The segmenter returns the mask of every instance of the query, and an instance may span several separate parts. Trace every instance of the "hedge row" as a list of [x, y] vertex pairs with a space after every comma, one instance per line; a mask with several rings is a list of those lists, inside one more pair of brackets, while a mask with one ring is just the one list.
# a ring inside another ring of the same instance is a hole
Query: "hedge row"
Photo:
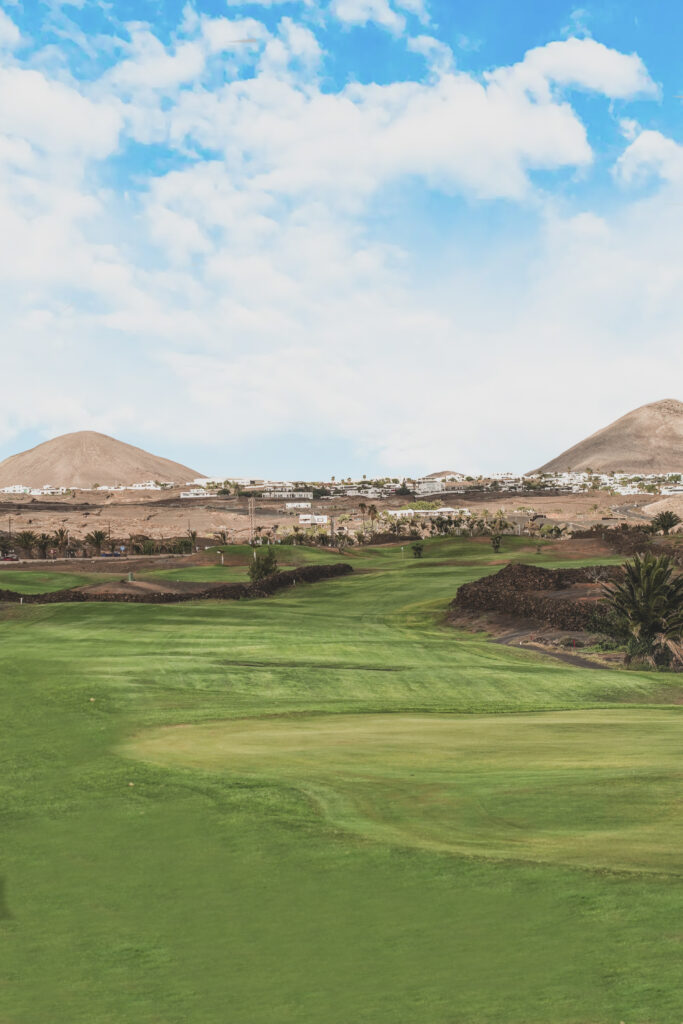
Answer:
[[46, 604], [72, 602], [115, 602], [157, 604], [176, 603], [203, 599], [234, 600], [265, 597], [298, 583], [309, 583], [346, 575], [353, 572], [353, 567], [345, 563], [337, 563], [330, 565], [315, 565], [277, 572], [254, 583], [207, 584], [205, 590], [177, 593], [131, 592], [127, 594], [118, 593], [94, 592], [79, 587], [39, 594], [22, 594], [8, 590], [0, 590], [0, 602], [9, 602], [29, 604]]

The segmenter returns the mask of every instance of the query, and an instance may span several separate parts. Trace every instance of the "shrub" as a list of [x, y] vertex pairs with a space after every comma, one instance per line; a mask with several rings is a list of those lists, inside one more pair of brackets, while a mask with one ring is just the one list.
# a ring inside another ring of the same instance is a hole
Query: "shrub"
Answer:
[[668, 666], [673, 662], [683, 664], [683, 576], [675, 577], [672, 559], [666, 555], [656, 557], [650, 553], [637, 555], [623, 566], [623, 577], [617, 582], [603, 586], [604, 602], [608, 610], [606, 631], [617, 639], [626, 638], [626, 664], [635, 658], [646, 661], [651, 667]]
[[266, 577], [271, 575], [277, 571], [277, 559], [275, 550], [271, 545], [258, 549], [254, 549], [254, 556], [249, 566], [248, 572], [250, 579], [254, 582], [261, 580]]
[[680, 517], [674, 511], [664, 510], [653, 518], [651, 525], [655, 531], [661, 530], [666, 536], [671, 529], [681, 523]]

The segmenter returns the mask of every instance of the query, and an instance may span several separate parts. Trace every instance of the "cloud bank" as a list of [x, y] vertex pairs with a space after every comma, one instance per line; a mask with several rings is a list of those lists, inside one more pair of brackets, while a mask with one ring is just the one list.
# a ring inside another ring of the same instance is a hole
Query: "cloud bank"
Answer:
[[[575, 429], [577, 401], [616, 413], [658, 396], [662, 386], [642, 343], [645, 337], [679, 373], [683, 259], [670, 239], [681, 216], [661, 190], [681, 188], [681, 146], [655, 131], [638, 131], [616, 159], [613, 178], [620, 201], [608, 214], [564, 201], [550, 183], [588, 175], [599, 156], [573, 97], [588, 92], [608, 104], [657, 99], [659, 90], [639, 57], [573, 37], [531, 49], [516, 63], [477, 74], [460, 70], [447, 42], [421, 34], [430, 14], [418, 0], [333, 0], [325, 17], [358, 29], [372, 22], [392, 37], [416, 27], [398, 46], [424, 61], [423, 75], [383, 83], [348, 80], [333, 88], [326, 76], [327, 38], [312, 21], [285, 14], [271, 23], [248, 17], [211, 17], [189, 7], [169, 39], [145, 24], [128, 24], [107, 42], [101, 71], [80, 78], [50, 50], [21, 49], [22, 34], [7, 14], [0, 18], [0, 272], [8, 371], [22, 386], [8, 390], [0, 414], [0, 437], [8, 448], [22, 430], [49, 433], [86, 427], [203, 447], [250, 471], [253, 444], [272, 443], [273, 460], [306, 458], [306, 437], [341, 443], [357, 470], [428, 470], [447, 463], [469, 469], [518, 468], [552, 454], [541, 435], [553, 422], [558, 445]], [[642, 179], [663, 183], [643, 194]], [[482, 227], [488, 217], [496, 227], [490, 239]], [[422, 214], [427, 203], [437, 203], [437, 216]]]

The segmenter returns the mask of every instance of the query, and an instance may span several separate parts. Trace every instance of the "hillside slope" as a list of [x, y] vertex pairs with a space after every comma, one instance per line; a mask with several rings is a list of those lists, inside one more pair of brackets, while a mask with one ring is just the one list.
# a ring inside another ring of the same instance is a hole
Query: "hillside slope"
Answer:
[[655, 473], [683, 471], [683, 402], [672, 399], [666, 399], [639, 407], [570, 448], [533, 472], [564, 472], [568, 470], [579, 472], [589, 469], [600, 472]]
[[32, 487], [52, 486], [89, 488], [97, 483], [107, 485], [130, 485], [149, 480], [165, 481], [183, 484], [200, 476], [197, 471], [167, 459], [156, 456], [139, 448], [94, 431], [80, 431], [59, 436], [24, 452], [11, 456], [0, 463], [0, 488], [19, 484]]

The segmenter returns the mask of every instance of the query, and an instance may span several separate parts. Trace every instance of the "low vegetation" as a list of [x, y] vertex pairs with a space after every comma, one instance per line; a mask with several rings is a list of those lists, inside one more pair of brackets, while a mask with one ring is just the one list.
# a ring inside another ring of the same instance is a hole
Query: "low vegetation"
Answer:
[[622, 579], [604, 585], [605, 604], [610, 612], [605, 630], [625, 643], [625, 660], [628, 665], [635, 659], [643, 660], [653, 668], [667, 667], [675, 663], [683, 668], [683, 575], [674, 575], [674, 567], [671, 558], [665, 555], [657, 556], [648, 553], [634, 557], [624, 565]]
[[[0, 697], [3, 709], [1, 961], [3, 965], [2, 1017], [19, 1024], [217, 1024], [227, 1019], [253, 1024], [509, 1024], [637, 1021], [678, 1022], [683, 976], [680, 954], [680, 908], [683, 891], [678, 770], [681, 730], [679, 677], [644, 671], [580, 669], [452, 629], [444, 618], [456, 587], [496, 571], [488, 538], [425, 538], [423, 560], [402, 556], [400, 544], [353, 548], [348, 559], [361, 571], [311, 587], [292, 587], [265, 601], [170, 605], [0, 605]], [[328, 564], [337, 558], [330, 550], [296, 546], [284, 550], [298, 564]], [[506, 537], [506, 558], [536, 560], [525, 538]], [[192, 568], [216, 579], [236, 571], [229, 565]], [[243, 575], [253, 551], [239, 548]], [[556, 566], [546, 549], [536, 561]]]
[[258, 549], [254, 548], [253, 553], [253, 557], [250, 562], [248, 571], [249, 577], [253, 582], [261, 580], [277, 571], [278, 564], [275, 549], [271, 545]]

